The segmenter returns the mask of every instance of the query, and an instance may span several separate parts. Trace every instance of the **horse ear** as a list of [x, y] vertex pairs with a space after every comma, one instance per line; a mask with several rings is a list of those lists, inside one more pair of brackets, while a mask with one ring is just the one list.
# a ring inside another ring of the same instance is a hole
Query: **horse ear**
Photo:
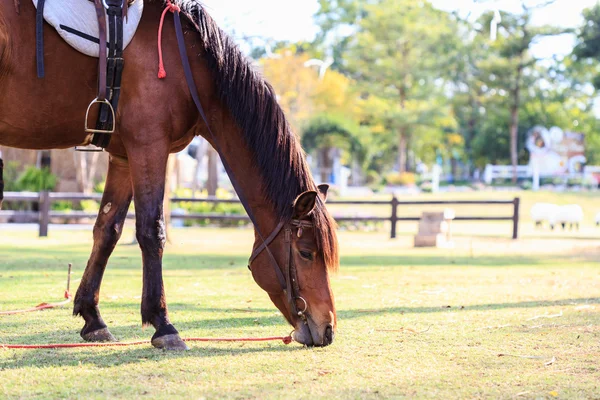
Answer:
[[321, 184], [319, 185], [318, 186], [319, 196], [320, 196], [322, 201], [325, 202], [326, 202], [327, 198], [327, 194], [330, 187], [328, 184]]
[[297, 197], [293, 205], [294, 209], [293, 219], [300, 219], [308, 215], [314, 208], [316, 203], [316, 199], [318, 195], [316, 191], [306, 191]]

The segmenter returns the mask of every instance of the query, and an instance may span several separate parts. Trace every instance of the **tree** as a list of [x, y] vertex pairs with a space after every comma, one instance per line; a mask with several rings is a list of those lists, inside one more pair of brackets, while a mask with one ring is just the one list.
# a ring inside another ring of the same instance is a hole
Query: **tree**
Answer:
[[408, 163], [408, 148], [418, 126], [428, 126], [442, 110], [432, 108], [432, 98], [442, 90], [441, 72], [455, 35], [455, 26], [447, 13], [433, 8], [430, 3], [417, 0], [380, 0], [366, 3], [347, 1], [322, 1], [319, 15], [324, 31], [332, 31], [339, 25], [351, 26], [348, 30], [356, 32], [352, 39], [342, 39], [345, 62], [342, 66], [358, 83], [360, 89], [366, 97], [375, 95], [387, 102], [384, 125], [396, 133], [397, 164], [400, 171], [405, 171]]
[[[558, 35], [566, 31], [550, 25], [538, 26], [533, 26], [531, 22], [533, 10], [551, 4], [553, 1], [541, 3], [535, 6], [529, 6], [522, 0], [522, 13], [516, 14], [501, 12], [501, 20], [498, 30], [497, 38], [490, 47], [496, 51], [496, 55], [488, 58], [481, 66], [487, 78], [486, 86], [509, 93], [509, 100], [508, 105], [510, 112], [509, 130], [510, 134], [510, 157], [513, 168], [513, 184], [517, 181], [519, 112], [521, 105], [523, 88], [532, 86], [537, 79], [534, 68], [538, 60], [531, 55], [530, 49], [535, 40], [541, 36]], [[481, 33], [489, 37], [489, 28], [495, 13], [490, 12], [481, 16], [480, 23], [482, 27]]]
[[299, 132], [303, 121], [307, 120], [314, 112], [313, 96], [315, 89], [318, 84], [318, 76], [317, 72], [310, 68], [305, 67], [304, 63], [310, 59], [309, 54], [297, 54], [290, 48], [285, 48], [277, 51], [278, 58], [262, 58], [260, 62], [263, 74], [269, 82], [274, 88], [278, 98], [279, 103], [284, 110], [292, 126], [296, 132]]

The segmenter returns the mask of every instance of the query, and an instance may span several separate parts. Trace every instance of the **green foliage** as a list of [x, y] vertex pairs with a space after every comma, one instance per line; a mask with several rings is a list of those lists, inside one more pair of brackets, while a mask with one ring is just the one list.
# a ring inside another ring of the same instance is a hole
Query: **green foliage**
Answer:
[[95, 185], [93, 189], [94, 193], [103, 193], [105, 188], [106, 181], [105, 180], [101, 182], [100, 182]]
[[408, 186], [415, 185], [416, 181], [416, 176], [414, 173], [406, 172], [400, 173], [393, 173], [387, 174], [385, 178], [387, 183], [390, 185], [399, 186]]
[[57, 181], [57, 177], [46, 168], [42, 169], [30, 166], [19, 176], [16, 182], [15, 190], [22, 191], [31, 191], [35, 192], [42, 191], [52, 191], [56, 187]]
[[13, 161], [9, 161], [4, 163], [3, 179], [4, 181], [4, 191], [19, 191], [17, 182], [19, 174], [18, 169], [20, 163]]
[[[245, 215], [246, 213], [241, 204], [218, 203], [200, 202], [178, 202], [172, 203], [171, 210], [181, 209], [187, 214], [206, 214], [229, 215]], [[242, 226], [247, 225], [247, 221], [227, 220], [221, 220], [219, 221], [207, 219], [186, 219], [184, 222], [185, 226], [201, 226], [216, 225], [225, 227]], [[176, 191], [176, 197], [191, 197], [191, 190], [187, 189], [181, 189]], [[217, 190], [217, 198], [226, 199], [233, 198], [230, 194], [223, 190]], [[204, 192], [200, 197], [206, 197], [208, 193]], [[172, 219], [176, 219], [175, 215]]]
[[[331, 115], [344, 115], [345, 120], [335, 121], [332, 127], [325, 129], [323, 121], [309, 121], [309, 131], [320, 132], [305, 142], [309, 147], [326, 142], [345, 148], [361, 148], [361, 167], [383, 176], [412, 153], [415, 159], [431, 165], [439, 155], [445, 160], [458, 159], [472, 168], [493, 164], [528, 163], [529, 155], [524, 146], [527, 132], [536, 124], [585, 133], [588, 164], [600, 163], [600, 126], [594, 112], [595, 87], [600, 80], [600, 5], [584, 12], [585, 23], [578, 32], [578, 43], [572, 56], [540, 61], [531, 56], [530, 48], [537, 40], [572, 31], [557, 26], [532, 24], [533, 12], [541, 7], [524, 2], [521, 10], [515, 13], [502, 12], [496, 40], [490, 41], [490, 22], [494, 16], [492, 12], [484, 13], [476, 22], [463, 20], [457, 15], [434, 8], [430, 2], [419, 0], [375, 0], [364, 2], [349, 0], [319, 0], [320, 8], [315, 19], [321, 29], [312, 51], [319, 55], [334, 54], [335, 62], [332, 67], [349, 77], [359, 98], [353, 113], [335, 113], [327, 105], [319, 112], [331, 121], [339, 118]], [[362, 129], [360, 134], [344, 125], [349, 121]]]

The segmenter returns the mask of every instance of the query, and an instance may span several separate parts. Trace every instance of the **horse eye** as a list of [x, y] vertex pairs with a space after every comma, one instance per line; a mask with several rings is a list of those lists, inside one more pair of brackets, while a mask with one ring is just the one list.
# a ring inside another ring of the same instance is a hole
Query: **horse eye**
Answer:
[[300, 251], [300, 253], [301, 257], [307, 260], [311, 261], [313, 260], [313, 256], [311, 252], [305, 251]]

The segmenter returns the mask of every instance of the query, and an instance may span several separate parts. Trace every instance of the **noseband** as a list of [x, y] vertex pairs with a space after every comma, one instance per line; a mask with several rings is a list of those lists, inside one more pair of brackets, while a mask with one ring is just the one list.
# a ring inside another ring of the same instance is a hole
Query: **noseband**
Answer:
[[[269, 255], [271, 263], [275, 271], [281, 286], [290, 306], [290, 311], [302, 319], [307, 324], [307, 310], [308, 306], [306, 301], [300, 294], [300, 289], [292, 252], [292, 229], [297, 227], [297, 237], [301, 237], [305, 228], [313, 228], [313, 224], [307, 221], [293, 219], [287, 224], [282, 220], [273, 231], [263, 242], [260, 246], [253, 251], [248, 263], [248, 267], [252, 272], [251, 264], [265, 249]], [[282, 270], [268, 247], [284, 228], [284, 236], [287, 249], [286, 254], [285, 270]], [[298, 302], [301, 302], [301, 307], [298, 307]]]
[[[309, 222], [293, 219], [287, 223], [282, 220], [266, 240], [261, 233], [255, 217], [251, 210], [242, 190], [221, 150], [219, 141], [212, 131], [206, 115], [199, 99], [197, 87], [194, 80], [185, 45], [184, 35], [180, 19], [180, 13], [177, 9], [174, 13], [175, 31], [184, 73], [192, 99], [196, 106], [206, 126], [212, 140], [213, 145], [220, 157], [231, 182], [259, 237], [263, 243], [253, 252], [249, 262], [249, 267], [252, 262], [263, 250], [267, 251], [281, 287], [287, 298], [291, 312], [307, 323], [307, 312], [308, 306], [306, 300], [300, 296], [300, 290], [297, 278], [297, 273], [293, 262], [292, 245], [292, 228], [298, 228], [297, 235], [301, 238], [304, 228], [312, 228], [313, 224]], [[277, 236], [285, 226], [285, 240], [288, 248], [286, 254], [286, 268], [283, 272], [273, 255], [268, 246]], [[297, 304], [298, 300], [302, 303], [299, 311]]]

